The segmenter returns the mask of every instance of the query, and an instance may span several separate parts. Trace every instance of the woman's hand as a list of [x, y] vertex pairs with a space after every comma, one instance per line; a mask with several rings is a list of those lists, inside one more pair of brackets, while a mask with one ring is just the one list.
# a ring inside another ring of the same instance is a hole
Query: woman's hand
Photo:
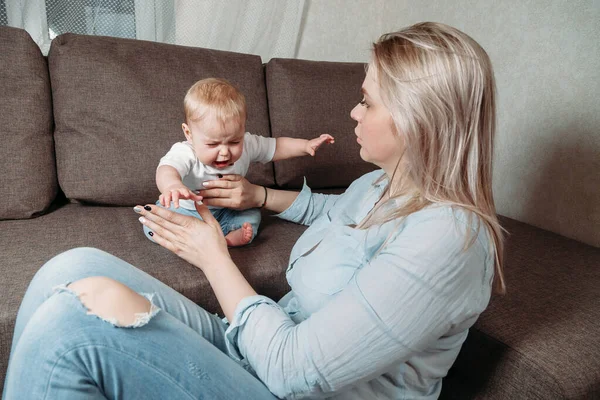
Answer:
[[133, 209], [141, 215], [139, 219], [142, 224], [149, 228], [156, 243], [169, 250], [206, 273], [206, 269], [222, 264], [223, 258], [231, 262], [226, 242], [219, 224], [205, 205], [196, 203], [196, 208], [203, 220], [179, 214], [155, 205], [137, 206]]
[[259, 207], [264, 203], [264, 189], [260, 186], [252, 184], [242, 176], [234, 174], [228, 174], [217, 180], [207, 181], [203, 184], [205, 189], [200, 191], [204, 204], [211, 206], [217, 206], [240, 210]]
[[235, 309], [241, 300], [246, 297], [256, 295], [256, 293], [232, 261], [227, 248], [226, 242], [219, 224], [205, 205], [196, 203], [196, 208], [203, 220], [179, 214], [155, 205], [137, 206], [133, 209], [141, 215], [140, 222], [151, 230], [153, 239], [160, 245], [173, 252], [180, 257], [203, 271], [210, 284], [225, 315], [229, 320], [233, 322]]

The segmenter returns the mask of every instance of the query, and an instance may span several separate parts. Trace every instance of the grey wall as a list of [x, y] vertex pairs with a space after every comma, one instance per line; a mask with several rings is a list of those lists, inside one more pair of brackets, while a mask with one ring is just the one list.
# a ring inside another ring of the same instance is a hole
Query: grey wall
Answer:
[[553, 1], [487, 0], [424, 1], [386, 0], [307, 0], [306, 17], [297, 54], [298, 58], [335, 61], [367, 61], [371, 43], [382, 33], [421, 21], [437, 21], [452, 25], [471, 35], [488, 51], [495, 69], [499, 96], [497, 145], [495, 162], [494, 189], [498, 213], [600, 247], [600, 0]]

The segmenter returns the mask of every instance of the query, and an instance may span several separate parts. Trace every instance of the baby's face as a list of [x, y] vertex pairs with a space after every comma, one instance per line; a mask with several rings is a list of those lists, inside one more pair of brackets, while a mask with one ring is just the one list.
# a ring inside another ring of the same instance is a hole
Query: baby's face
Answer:
[[218, 169], [222, 169], [234, 164], [242, 155], [245, 126], [243, 122], [235, 121], [229, 121], [223, 124], [211, 115], [207, 115], [203, 120], [182, 125], [185, 134], [187, 139], [192, 145], [197, 157], [204, 165], [208, 165]]

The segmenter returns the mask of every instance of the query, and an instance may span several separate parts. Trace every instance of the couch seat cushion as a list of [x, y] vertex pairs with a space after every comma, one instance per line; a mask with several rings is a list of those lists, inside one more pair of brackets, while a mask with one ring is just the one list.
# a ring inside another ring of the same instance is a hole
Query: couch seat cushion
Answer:
[[590, 399], [600, 397], [600, 249], [558, 235], [508, 218], [501, 218], [501, 223], [508, 231], [505, 266], [507, 294], [493, 298], [488, 308], [481, 316], [470, 333], [455, 364], [444, 382], [442, 399]]
[[[130, 207], [96, 207], [69, 204], [33, 220], [0, 221], [0, 232], [11, 232], [0, 236], [0, 264], [3, 269], [0, 284], [0, 370], [0, 383], [3, 383], [9, 355], [15, 320], [20, 303], [30, 281], [38, 269], [54, 255], [75, 247], [96, 247], [115, 255], [136, 266], [170, 286], [211, 312], [221, 312], [215, 297], [202, 272], [163, 248], [145, 238], [137, 216]], [[257, 292], [277, 300], [289, 290], [285, 277], [285, 271], [292, 246], [305, 228], [265, 214], [258, 235], [249, 246], [231, 249], [230, 253], [234, 261]]]

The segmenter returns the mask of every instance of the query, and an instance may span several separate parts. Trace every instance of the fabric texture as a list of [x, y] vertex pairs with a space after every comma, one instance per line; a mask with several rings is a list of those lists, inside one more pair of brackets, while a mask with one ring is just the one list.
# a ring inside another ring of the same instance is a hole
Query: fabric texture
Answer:
[[[0, 281], [0, 377], [0, 387], [4, 380], [16, 315], [27, 286], [38, 269], [53, 256], [76, 247], [89, 246], [104, 250], [138, 267], [171, 287], [211, 313], [221, 313], [220, 307], [203, 273], [167, 250], [147, 240], [143, 233], [136, 213], [129, 207], [86, 206], [79, 204], [68, 204], [52, 212], [32, 220], [0, 221], [0, 232], [10, 232], [10, 235], [0, 234], [0, 263], [3, 277]], [[263, 212], [260, 233], [251, 244], [230, 250], [233, 260], [253, 287], [260, 293], [278, 300], [289, 290], [284, 273], [291, 247], [306, 227], [279, 220]]]
[[316, 189], [321, 188], [346, 187], [357, 178], [376, 167], [361, 160], [354, 130], [357, 123], [350, 118], [350, 110], [360, 101], [361, 95], [360, 88], [365, 75], [365, 65], [361, 63], [338, 63], [283, 59], [273, 59], [266, 65], [266, 81], [268, 93], [272, 137], [291, 137], [311, 139], [323, 133], [329, 133], [336, 139], [334, 144], [321, 147], [314, 157], [303, 157], [279, 161], [274, 165], [276, 183], [284, 188], [297, 189], [302, 188], [302, 177], [305, 176], [310, 187]]
[[2, 202], [0, 202], [0, 219], [19, 219], [28, 218], [38, 215], [48, 208], [57, 193], [57, 185], [52, 133], [52, 108], [49, 77], [46, 62], [39, 49], [29, 35], [24, 30], [0, 26], [0, 105], [0, 171], [0, 186], [2, 190]]
[[[429, 206], [400, 221], [393, 221], [366, 229], [354, 229], [380, 199], [387, 183], [384, 172], [379, 170], [367, 174], [354, 181], [343, 195], [313, 194], [306, 185], [292, 205], [278, 217], [310, 226], [292, 248], [286, 275], [292, 291], [277, 303], [261, 295], [239, 302], [226, 335], [231, 346], [238, 349], [240, 358], [245, 358], [263, 381], [278, 397], [293, 399], [323, 397], [348, 400], [402, 398], [438, 399], [442, 380], [453, 363], [470, 328], [489, 302], [493, 272], [493, 259], [486, 229], [475, 230], [478, 218], [470, 220], [466, 212], [446, 206]], [[473, 244], [465, 249], [467, 235], [474, 235]]]
[[[28, 289], [19, 312], [15, 329], [13, 349], [3, 399], [59, 399], [80, 400], [116, 398], [157, 400], [176, 399], [266, 400], [275, 398], [261, 381], [227, 355], [223, 340], [225, 325], [221, 320], [164, 284], [114, 256], [93, 248], [77, 248], [61, 254], [48, 261], [37, 273]], [[103, 317], [84, 307], [85, 300], [77, 295], [67, 284], [91, 276], [104, 276], [122, 283], [151, 301], [150, 311], [137, 316], [136, 327], [123, 328], [124, 324], [109, 316]], [[34, 367], [37, 373], [30, 374]]]
[[[242, 154], [238, 160], [231, 166], [219, 169], [211, 166], [202, 164], [196, 155], [191, 144], [187, 141], [175, 143], [166, 155], [161, 158], [158, 166], [166, 165], [171, 166], [177, 170], [182, 179], [184, 185], [193, 191], [199, 190], [203, 189], [202, 183], [209, 180], [214, 180], [218, 179], [218, 174], [237, 174], [245, 177], [249, 169], [255, 167], [250, 163], [266, 163], [272, 161], [276, 148], [276, 139], [264, 137], [246, 132], [244, 136], [244, 141]], [[195, 211], [194, 201], [188, 200], [180, 200], [180, 205], [186, 209]], [[212, 206], [208, 208], [221, 208]]]
[[[598, 285], [600, 281], [600, 248], [590, 246], [506, 217], [500, 217], [500, 222], [508, 232], [505, 250], [505, 276], [507, 284], [507, 295], [494, 297], [487, 310], [483, 313], [470, 334], [456, 362], [444, 384], [448, 387], [449, 398], [500, 399], [524, 398], [541, 399], [581, 399], [596, 398], [600, 393], [600, 324], [600, 300]], [[464, 397], [451, 397], [451, 393], [459, 393]]]
[[[59, 183], [67, 198], [89, 203], [130, 206], [142, 203], [153, 203], [159, 194], [155, 184], [155, 170], [160, 158], [172, 144], [182, 139], [181, 124], [184, 120], [183, 99], [188, 88], [199, 79], [210, 77], [225, 78], [240, 89], [246, 98], [248, 113], [246, 129], [260, 135], [270, 136], [262, 63], [258, 56], [124, 39], [65, 34], [54, 39], [48, 57], [54, 105], [56, 154]], [[248, 177], [257, 184], [273, 185], [272, 165], [264, 164], [252, 169]]]
[[[153, 172], [165, 149], [181, 139], [182, 99], [189, 85], [203, 77], [223, 74], [243, 89], [248, 101], [249, 113], [248, 130], [268, 135], [268, 116], [262, 66], [245, 56], [213, 51], [104, 38], [67, 35], [57, 40], [50, 64], [57, 124], [57, 150], [63, 157], [57, 161], [62, 172], [61, 181], [74, 200], [111, 204], [153, 202], [158, 195]], [[505, 399], [520, 398], [547, 399], [584, 399], [600, 397], [600, 350], [598, 287], [600, 280], [600, 249], [501, 216], [501, 224], [508, 230], [505, 267], [508, 287], [507, 295], [494, 298], [471, 330], [453, 368], [444, 380], [441, 398]], [[135, 265], [214, 313], [220, 309], [202, 273], [166, 250], [145, 240], [135, 213], [129, 208], [54, 203], [52, 211], [30, 220], [0, 220], [0, 264], [2, 271], [0, 306], [0, 388], [3, 383], [17, 310], [27, 287], [36, 271], [54, 255], [78, 246], [93, 246], [107, 251]], [[372, 167], [360, 161], [353, 131], [355, 124], [347, 114], [360, 98], [359, 87], [365, 71], [352, 65], [295, 60], [273, 60], [266, 68], [273, 127], [281, 131], [278, 135], [310, 138], [323, 130], [336, 136], [336, 144], [319, 150], [316, 156], [277, 162], [278, 180], [288, 187], [301, 188], [303, 174], [314, 189], [320, 185], [342, 186]], [[45, 206], [21, 210], [32, 186], [36, 189], [34, 202], [49, 203], [57, 186], [46, 178], [55, 175], [51, 133], [52, 118], [49, 102], [47, 73], [23, 32], [0, 27], [0, 100], [0, 130], [3, 140], [0, 163], [6, 172], [0, 183], [3, 189], [12, 185], [24, 191], [17, 197], [7, 197], [0, 209], [0, 219], [37, 215]], [[233, 259], [257, 292], [278, 301], [289, 289], [284, 274], [293, 245], [306, 227], [274, 218], [263, 214], [261, 233], [251, 245], [230, 250]], [[253, 169], [248, 178], [255, 182], [275, 183], [270, 163], [263, 172]], [[543, 203], [535, 202], [539, 214], [548, 219], [557, 208], [545, 213]], [[585, 190], [596, 188], [585, 180]], [[580, 215], [593, 215], [579, 207]], [[356, 82], [355, 89], [345, 83]], [[29, 183], [21, 187], [22, 177]], [[17, 181], [5, 180], [17, 176]]]

